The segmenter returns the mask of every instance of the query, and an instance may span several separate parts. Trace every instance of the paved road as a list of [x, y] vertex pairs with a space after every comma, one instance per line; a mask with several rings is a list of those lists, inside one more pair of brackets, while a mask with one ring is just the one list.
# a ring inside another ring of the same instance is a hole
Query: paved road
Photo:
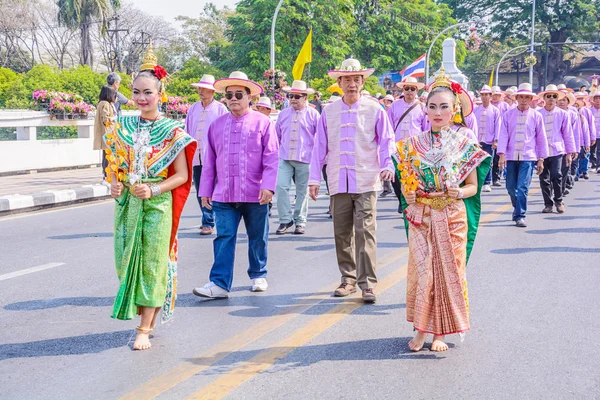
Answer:
[[338, 282], [331, 223], [326, 214], [327, 199], [312, 203], [307, 235], [271, 236], [269, 252], [269, 292], [258, 294], [249, 293], [250, 282], [246, 275], [246, 239], [242, 234], [236, 260], [235, 288], [230, 300], [202, 301], [190, 293], [193, 287], [205, 284], [212, 261], [212, 240], [198, 236], [199, 214], [195, 200], [191, 198], [184, 213], [180, 233], [179, 298], [175, 321], [157, 329], [150, 352], [130, 351], [136, 323], [109, 319], [117, 282], [112, 259], [112, 201], [102, 203], [0, 219], [0, 399], [170, 399], [193, 398], [264, 399], [440, 399], [457, 398], [480, 399], [600, 399], [600, 343], [594, 335], [600, 331], [600, 235], [600, 175], [593, 174], [591, 181], [581, 182], [567, 199], [567, 214], [542, 215], [539, 190], [531, 196], [529, 229], [517, 229], [511, 221], [504, 188], [484, 196], [484, 221], [468, 269], [473, 328], [462, 343], [457, 336], [450, 337], [450, 351], [441, 354], [424, 351], [414, 354], [407, 351], [407, 342], [414, 333], [405, 319], [406, 238], [392, 197], [380, 201], [378, 218], [379, 296], [376, 305], [363, 305], [357, 298], [336, 299], [329, 296]]
[[98, 167], [92, 167], [90, 168], [84, 168], [27, 174], [0, 176], [0, 197], [14, 195], [28, 195], [42, 192], [50, 190], [57, 190], [74, 189], [86, 185], [100, 184], [103, 180], [102, 176], [102, 168]]

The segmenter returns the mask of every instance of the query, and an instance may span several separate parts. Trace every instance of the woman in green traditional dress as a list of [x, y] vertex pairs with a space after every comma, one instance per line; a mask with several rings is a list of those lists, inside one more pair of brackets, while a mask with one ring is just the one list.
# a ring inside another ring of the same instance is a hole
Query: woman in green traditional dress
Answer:
[[141, 112], [141, 117], [129, 116], [119, 117], [118, 122], [104, 137], [107, 146], [108, 170], [111, 181], [111, 196], [116, 199], [115, 222], [115, 259], [120, 285], [111, 317], [126, 320], [141, 314], [141, 320], [133, 347], [134, 351], [150, 349], [149, 336], [157, 321], [158, 315], [162, 308], [162, 322], [167, 321], [172, 315], [176, 293], [177, 230], [182, 210], [190, 191], [191, 179], [191, 163], [197, 144], [183, 129], [183, 123], [161, 117], [158, 111], [159, 102], [164, 95], [164, 80], [166, 73], [162, 67], [158, 66], [150, 48], [140, 72], [133, 81], [133, 100]]
[[489, 155], [480, 149], [464, 130], [455, 133], [450, 126], [461, 122], [460, 112], [467, 117], [471, 113], [473, 107], [470, 99], [459, 84], [450, 81], [443, 71], [431, 86], [427, 101], [427, 114], [432, 126], [431, 130], [399, 142], [397, 159], [403, 195], [402, 202], [409, 245], [406, 307], [408, 320], [417, 332], [409, 347], [413, 352], [421, 350], [429, 334], [434, 334], [431, 351], [446, 351], [448, 347], [445, 342], [445, 335], [456, 333], [462, 334], [470, 329], [466, 274], [466, 265], [478, 227], [481, 208], [480, 201], [480, 190], [490, 165]]

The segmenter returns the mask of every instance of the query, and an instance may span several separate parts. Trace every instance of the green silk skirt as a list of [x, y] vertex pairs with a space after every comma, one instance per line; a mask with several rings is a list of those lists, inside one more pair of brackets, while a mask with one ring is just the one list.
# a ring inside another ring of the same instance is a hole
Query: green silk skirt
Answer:
[[[142, 200], [132, 195], [127, 187], [122, 194], [116, 201], [115, 214], [115, 230], [114, 241], [116, 270], [120, 282], [120, 286], [114, 304], [112, 317], [123, 320], [133, 319], [138, 313], [138, 307], [160, 308], [164, 306], [167, 297], [167, 290], [170, 280], [170, 240], [172, 225], [172, 199], [171, 191], [146, 200]], [[143, 182], [158, 182], [163, 179], [148, 179]]]

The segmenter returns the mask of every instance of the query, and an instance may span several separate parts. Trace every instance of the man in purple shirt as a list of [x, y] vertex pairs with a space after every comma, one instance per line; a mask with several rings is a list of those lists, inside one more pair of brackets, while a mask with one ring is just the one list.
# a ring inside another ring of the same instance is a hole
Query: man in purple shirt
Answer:
[[216, 215], [217, 236], [214, 241], [214, 261], [210, 274], [210, 282], [203, 287], [194, 288], [193, 293], [199, 296], [211, 298], [226, 298], [232, 286], [236, 242], [239, 223], [243, 218], [248, 238], [249, 277], [253, 280], [252, 291], [265, 291], [268, 286], [267, 281], [268, 205], [275, 191], [277, 177], [278, 155], [278, 144], [273, 122], [268, 117], [249, 108], [251, 97], [260, 94], [263, 89], [259, 84], [249, 80], [244, 72], [234, 71], [228, 78], [217, 80], [214, 85], [217, 92], [226, 94], [227, 103], [231, 112], [216, 119], [209, 128], [205, 145], [203, 170], [200, 187], [200, 194], [203, 206], [214, 210]]
[[391, 158], [394, 147], [394, 136], [392, 127], [385, 112], [378, 103], [359, 95], [367, 78], [375, 69], [364, 69], [358, 60], [348, 59], [343, 62], [339, 70], [329, 71], [329, 76], [337, 80], [344, 93], [343, 99], [330, 104], [323, 111], [317, 129], [316, 141], [311, 164], [309, 185], [310, 195], [313, 200], [317, 200], [321, 179], [321, 169], [327, 158], [327, 171], [337, 259], [341, 275], [341, 285], [334, 291], [335, 296], [343, 297], [355, 292], [357, 283], [362, 290], [362, 297], [364, 302], [373, 302], [377, 299], [374, 290], [377, 280], [375, 272], [376, 266], [376, 213], [377, 191], [381, 189], [381, 180], [392, 180], [394, 169]]
[[[275, 128], [279, 142], [279, 165], [276, 195], [280, 226], [275, 233], [282, 234], [295, 224], [295, 234], [304, 234], [307, 219], [308, 207], [308, 196], [307, 196], [310, 165], [314, 143], [314, 138], [320, 113], [307, 105], [307, 95], [314, 93], [313, 89], [306, 87], [306, 82], [299, 80], [295, 80], [291, 87], [287, 86], [283, 88], [290, 102], [290, 106], [279, 113]], [[295, 180], [296, 197], [293, 215], [291, 209], [289, 193], [293, 176]]]
[[571, 163], [572, 155], [576, 152], [574, 136], [570, 121], [570, 117], [567, 112], [557, 107], [557, 102], [565, 97], [565, 94], [558, 90], [556, 85], [548, 85], [545, 91], [539, 94], [545, 101], [545, 107], [538, 111], [542, 115], [544, 123], [546, 135], [548, 140], [548, 156], [544, 161], [544, 169], [540, 177], [540, 184], [545, 206], [541, 213], [552, 213], [554, 205], [558, 213], [564, 213], [565, 209], [563, 201], [563, 182], [566, 182]]
[[[478, 141], [482, 149], [488, 153], [494, 160], [502, 121], [499, 109], [495, 107], [491, 104], [492, 89], [488, 85], [484, 85], [480, 91], [482, 105], [476, 107], [473, 113], [478, 123]], [[492, 174], [491, 168], [485, 179], [482, 189], [483, 192], [491, 192]], [[495, 167], [497, 169], [497, 161], [494, 161]], [[497, 179], [493, 182], [497, 182], [500, 179]]]
[[500, 110], [501, 117], [503, 113], [509, 110], [509, 104], [503, 101], [502, 100], [505, 95], [504, 93], [499, 86], [493, 86], [492, 91], [491, 104]]
[[532, 178], [533, 170], [537, 166], [537, 174], [540, 175], [543, 171], [543, 163], [548, 154], [548, 144], [544, 127], [543, 119], [540, 113], [529, 108], [530, 101], [536, 96], [532, 91], [530, 83], [522, 83], [515, 94], [518, 106], [502, 115], [502, 122], [497, 151], [499, 155], [499, 169], [507, 168], [506, 186], [514, 209], [513, 214], [513, 219], [518, 227], [526, 227], [525, 216], [527, 208], [527, 197]]
[[600, 174], [600, 146], [599, 142], [600, 136], [600, 89], [596, 88], [594, 91], [590, 92], [589, 98], [591, 105], [589, 109], [592, 113], [596, 134], [594, 146], [595, 147], [594, 152], [595, 158], [590, 157], [592, 164], [592, 168], [595, 167], [597, 168], [596, 172]]
[[190, 84], [197, 89], [200, 97], [200, 101], [193, 104], [189, 110], [185, 122], [185, 129], [198, 143], [197, 150], [193, 160], [193, 179], [199, 204], [202, 212], [202, 223], [200, 229], [200, 235], [211, 235], [214, 231], [215, 222], [214, 212], [202, 206], [200, 197], [198, 193], [202, 171], [203, 150], [206, 133], [209, 127], [214, 120], [228, 111], [222, 103], [214, 100], [214, 85], [215, 79], [213, 75], [204, 74], [198, 83]]
[[[587, 155], [590, 150], [590, 134], [589, 129], [584, 129], [584, 122], [587, 122], [581, 116], [575, 106], [576, 100], [572, 92], [566, 89], [560, 89], [560, 87], [565, 85], [559, 85], [558, 87], [560, 92], [564, 94], [564, 97], [558, 100], [557, 104], [559, 108], [565, 111], [569, 116], [572, 129], [573, 135], [580, 138], [579, 142]], [[574, 184], [574, 176], [570, 176], [570, 169], [567, 175], [567, 179], [563, 180], [563, 196], [568, 195]]]

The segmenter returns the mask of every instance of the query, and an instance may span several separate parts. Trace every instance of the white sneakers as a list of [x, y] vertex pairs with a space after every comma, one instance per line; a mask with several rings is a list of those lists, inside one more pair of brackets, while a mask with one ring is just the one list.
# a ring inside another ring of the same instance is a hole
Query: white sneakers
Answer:
[[209, 282], [201, 288], [194, 288], [193, 291], [194, 294], [201, 297], [212, 298], [228, 298], [228, 291], [218, 286], [212, 282]]
[[482, 192], [491, 192], [492, 190], [490, 185], [488, 183], [487, 185], [483, 185], [482, 190]]
[[251, 290], [253, 292], [262, 292], [267, 290], [268, 286], [267, 280], [264, 278], [258, 278], [253, 280], [254, 283]]
[[[217, 299], [220, 298], [228, 298], [228, 291], [218, 286], [212, 282], [210, 282], [200, 288], [193, 288], [193, 294], [201, 297]], [[266, 291], [268, 287], [268, 281], [264, 278], [258, 278], [253, 280], [253, 285], [251, 289], [252, 292], [261, 292]]]

